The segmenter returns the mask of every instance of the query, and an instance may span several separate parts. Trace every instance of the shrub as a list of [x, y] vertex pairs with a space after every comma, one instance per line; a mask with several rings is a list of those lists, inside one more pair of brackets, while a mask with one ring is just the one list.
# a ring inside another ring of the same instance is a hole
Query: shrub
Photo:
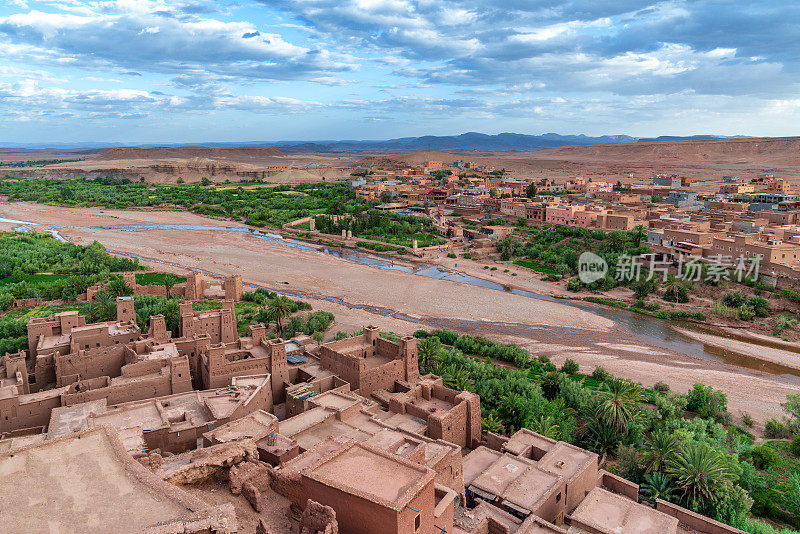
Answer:
[[693, 387], [687, 394], [687, 410], [696, 413], [704, 418], [713, 418], [718, 419], [724, 416], [727, 411], [727, 397], [724, 392], [712, 388], [701, 383], [696, 383]]
[[580, 292], [583, 287], [583, 283], [577, 278], [572, 278], [567, 281], [566, 286], [566, 290], [573, 292]]
[[684, 320], [691, 319], [699, 321], [706, 321], [706, 316], [701, 312], [692, 312], [680, 310], [676, 311], [669, 311], [665, 310], [658, 313], [657, 316], [659, 318], [669, 320]]
[[773, 335], [777, 336], [786, 329], [790, 329], [796, 326], [798, 323], [797, 319], [792, 318], [785, 315], [781, 315], [773, 319]]
[[714, 303], [710, 309], [711, 313], [712, 313], [721, 317], [732, 319], [737, 318], [739, 315], [738, 309], [726, 305], [721, 303]]
[[747, 300], [747, 296], [741, 291], [737, 290], [736, 291], [732, 291], [725, 294], [722, 299], [722, 303], [727, 306], [733, 308], [738, 308], [746, 304]]
[[654, 301], [649, 303], [645, 304], [644, 309], [652, 312], [656, 311], [660, 309], [660, 304]]
[[424, 339], [428, 337], [429, 333], [425, 330], [417, 330], [413, 334], [415, 338]]
[[449, 258], [457, 258], [457, 255], [454, 253], [448, 253], [447, 256]]
[[592, 377], [600, 381], [604, 381], [608, 380], [613, 376], [609, 372], [600, 366], [596, 366], [592, 374]]
[[755, 317], [756, 313], [754, 309], [747, 305], [743, 305], [738, 308], [738, 316], [740, 320], [746, 321], [750, 321]]
[[796, 456], [800, 456], [800, 435], [798, 435], [793, 437], [791, 441], [789, 446], [789, 450], [792, 454]]
[[654, 384], [653, 388], [655, 391], [665, 393], [670, 391], [670, 386], [664, 382], [660, 381], [655, 384]]
[[756, 296], [749, 299], [747, 303], [747, 306], [753, 309], [754, 312], [757, 317], [769, 317], [769, 303], [765, 298]]
[[765, 437], [773, 439], [782, 439], [788, 436], [788, 432], [785, 424], [777, 419], [771, 419], [765, 423]]
[[4, 311], [8, 309], [14, 304], [15, 298], [13, 294], [9, 292], [0, 293], [0, 311]]
[[562, 366], [561, 371], [568, 375], [576, 375], [579, 371], [579, 365], [573, 360], [568, 358]]
[[751, 416], [747, 413], [743, 413], [742, 416], [742, 421], [745, 427], [750, 428], [754, 427], [754, 422]]
[[764, 470], [777, 466], [781, 460], [781, 455], [774, 449], [768, 446], [763, 445], [758, 447], [753, 448], [749, 453], [754, 465], [759, 469]]

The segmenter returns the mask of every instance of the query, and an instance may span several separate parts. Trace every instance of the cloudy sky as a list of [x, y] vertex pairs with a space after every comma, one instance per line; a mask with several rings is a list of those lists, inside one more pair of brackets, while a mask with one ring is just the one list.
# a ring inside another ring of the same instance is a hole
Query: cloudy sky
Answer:
[[652, 2], [635, 0], [255, 0], [188, 1], [130, 0], [0, 0], [0, 142], [173, 142], [326, 139], [381, 139], [428, 134], [449, 135], [472, 131], [484, 132], [622, 134], [645, 136], [708, 133], [776, 136], [800, 134], [800, 2], [783, 0], [699, 0]]

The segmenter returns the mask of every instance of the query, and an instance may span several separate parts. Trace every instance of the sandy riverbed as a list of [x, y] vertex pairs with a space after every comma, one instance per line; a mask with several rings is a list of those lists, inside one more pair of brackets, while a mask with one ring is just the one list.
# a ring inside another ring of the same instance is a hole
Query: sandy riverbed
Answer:
[[[747, 412], [760, 422], [778, 415], [786, 394], [800, 392], [800, 386], [789, 384], [774, 375], [746, 370], [730, 365], [642, 345], [607, 318], [559, 303], [521, 297], [510, 293], [422, 277], [398, 271], [383, 270], [333, 256], [278, 245], [240, 233], [203, 230], [155, 230], [144, 232], [121, 232], [98, 227], [94, 229], [60, 229], [60, 233], [76, 243], [87, 244], [96, 240], [115, 250], [221, 274], [241, 273], [245, 281], [273, 288], [317, 294], [320, 298], [303, 297], [317, 309], [326, 309], [337, 315], [334, 330], [355, 330], [368, 323], [400, 333], [455, 323], [452, 328], [520, 344], [535, 353], [550, 353], [558, 363], [569, 356], [589, 372], [598, 364], [616, 375], [632, 378], [648, 386], [662, 379], [677, 391], [686, 391], [697, 380], [727, 391], [731, 413]], [[28, 203], [0, 203], [0, 217], [49, 224], [106, 227], [125, 224], [184, 224], [212, 226], [245, 227], [235, 222], [214, 220], [183, 212], [88, 209], [73, 209]], [[520, 267], [517, 276], [483, 269], [477, 264], [458, 259], [458, 270], [549, 295], [553, 287]], [[10, 230], [19, 224], [0, 223], [0, 230]], [[156, 269], [169, 270], [164, 265], [152, 264]], [[455, 259], [447, 264], [454, 267]]]

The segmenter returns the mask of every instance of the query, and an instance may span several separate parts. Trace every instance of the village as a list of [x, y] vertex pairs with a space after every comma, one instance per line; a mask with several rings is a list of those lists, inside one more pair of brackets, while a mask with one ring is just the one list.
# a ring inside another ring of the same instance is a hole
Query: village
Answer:
[[[235, 303], [245, 297], [240, 275], [213, 282], [194, 271], [172, 291], [186, 299], [217, 299], [221, 308], [194, 312], [190, 300], [180, 302], [178, 337], [167, 329], [164, 315], [150, 316], [147, 333], [137, 325], [134, 296], [163, 292], [163, 286], [138, 285], [132, 273], [123, 273], [135, 295], [117, 297], [115, 320], [91, 324], [74, 310], [28, 321], [28, 348], [0, 359], [0, 440], [4, 526], [12, 531], [104, 529], [124, 524], [132, 531], [171, 533], [297, 532], [302, 533], [520, 533], [671, 534], [680, 532], [739, 533], [736, 529], [659, 498], [640, 503], [639, 485], [605, 470], [600, 455], [523, 428], [508, 436], [482, 430], [481, 399], [477, 394], [444, 386], [442, 376], [423, 372], [417, 337], [392, 335], [372, 326], [328, 342], [305, 335], [281, 340], [263, 324], [250, 323], [247, 336], [238, 335]], [[85, 504], [64, 508], [68, 500]], [[44, 498], [30, 506], [34, 494]]]
[[[421, 167], [398, 169], [360, 169], [355, 174], [364, 174], [349, 182], [362, 199], [386, 201], [376, 209], [392, 212], [431, 216], [439, 234], [450, 239], [450, 248], [455, 249], [460, 242], [469, 245], [471, 256], [497, 253], [496, 242], [520, 227], [538, 225], [579, 227], [609, 231], [629, 231], [641, 227], [646, 231], [645, 238], [653, 253], [670, 262], [677, 262], [680, 257], [708, 260], [718, 258], [731, 268], [740, 260], [760, 259], [760, 274], [774, 283], [780, 278], [800, 276], [800, 220], [800, 202], [789, 182], [777, 176], [763, 175], [747, 180], [734, 176], [717, 176], [702, 180], [664, 174], [653, 175], [649, 184], [633, 183], [633, 176], [626, 177], [626, 184], [573, 177], [562, 183], [547, 178], [525, 179], [509, 176], [504, 170], [458, 159], [450, 164], [427, 160]], [[433, 246], [428, 252], [449, 247]]]

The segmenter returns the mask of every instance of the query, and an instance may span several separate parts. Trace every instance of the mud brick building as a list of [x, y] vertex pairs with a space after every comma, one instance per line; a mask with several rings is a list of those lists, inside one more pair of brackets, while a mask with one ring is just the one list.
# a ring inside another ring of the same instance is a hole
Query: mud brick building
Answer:
[[54, 356], [75, 353], [82, 350], [132, 343], [140, 338], [141, 332], [137, 325], [132, 297], [122, 297], [117, 299], [117, 320], [86, 325], [86, 319], [75, 311], [63, 312], [47, 318], [34, 318], [28, 322], [29, 353], [35, 362], [36, 391], [46, 384], [56, 382]]
[[299, 466], [299, 489], [293, 493], [334, 509], [340, 530], [356, 534], [383, 533], [413, 533], [438, 534], [452, 531], [455, 493], [443, 488], [436, 490], [434, 471], [424, 466], [357, 441], [347, 441], [308, 465], [302, 456], [287, 463], [286, 470], [291, 471]]
[[467, 391], [461, 392], [444, 387], [441, 378], [430, 375], [408, 390], [391, 393], [384, 390], [373, 393], [373, 397], [378, 400], [393, 413], [406, 414], [424, 420], [427, 425], [427, 435], [434, 439], [441, 439], [469, 449], [481, 439], [481, 422], [480, 397]]
[[[124, 523], [127, 531], [152, 534], [174, 532], [227, 534], [240, 531], [233, 505], [208, 506], [197, 503], [167, 484], [197, 483], [216, 474], [230, 477], [231, 499], [241, 499], [260, 514], [256, 532], [322, 532], [424, 534], [677, 534], [679, 523], [703, 534], [741, 534], [736, 530], [662, 500], [655, 509], [638, 503], [639, 487], [599, 468], [597, 454], [523, 429], [508, 437], [481, 433], [480, 397], [445, 387], [440, 376], [419, 374], [415, 338], [385, 339], [375, 326], [366, 326], [361, 335], [318, 345], [310, 339], [268, 339], [264, 324], [250, 324], [248, 336], [239, 336], [234, 301], [241, 296], [241, 278], [229, 277], [217, 293], [226, 297], [220, 309], [194, 312], [190, 301], [179, 304], [179, 336], [173, 339], [163, 316], [151, 316], [146, 335], [139, 330], [131, 297], [118, 299], [116, 321], [92, 324], [74, 311], [29, 321], [29, 351], [0, 356], [0, 467], [10, 498], [0, 500], [0, 512], [18, 522], [19, 487], [30, 494], [41, 492], [48, 500], [44, 507], [29, 505], [30, 526], [52, 525], [63, 529], [102, 528], [108, 516]], [[190, 274], [183, 291], [198, 297], [214, 293], [200, 273]], [[57, 480], [78, 475], [76, 492], [100, 507], [79, 507]], [[191, 492], [202, 495], [206, 491], [200, 483]], [[141, 515], [131, 514], [130, 507], [141, 507]]]
[[54, 409], [48, 426], [47, 437], [53, 439], [70, 433], [107, 425], [113, 427], [120, 435], [127, 450], [133, 452], [156, 449], [173, 453], [195, 449], [203, 441], [203, 434], [211, 428], [239, 419], [259, 410], [269, 411], [273, 408], [268, 376], [238, 377], [232, 385], [225, 388], [190, 392], [110, 406], [103, 400]]
[[325, 344], [321, 348], [319, 356], [321, 366], [348, 382], [353, 390], [357, 390], [362, 396], [369, 396], [372, 392], [382, 389], [393, 389], [396, 381], [410, 383], [415, 382], [419, 377], [416, 341], [414, 337], [406, 336], [397, 343], [380, 337], [379, 328], [372, 326], [366, 326], [361, 335]]

